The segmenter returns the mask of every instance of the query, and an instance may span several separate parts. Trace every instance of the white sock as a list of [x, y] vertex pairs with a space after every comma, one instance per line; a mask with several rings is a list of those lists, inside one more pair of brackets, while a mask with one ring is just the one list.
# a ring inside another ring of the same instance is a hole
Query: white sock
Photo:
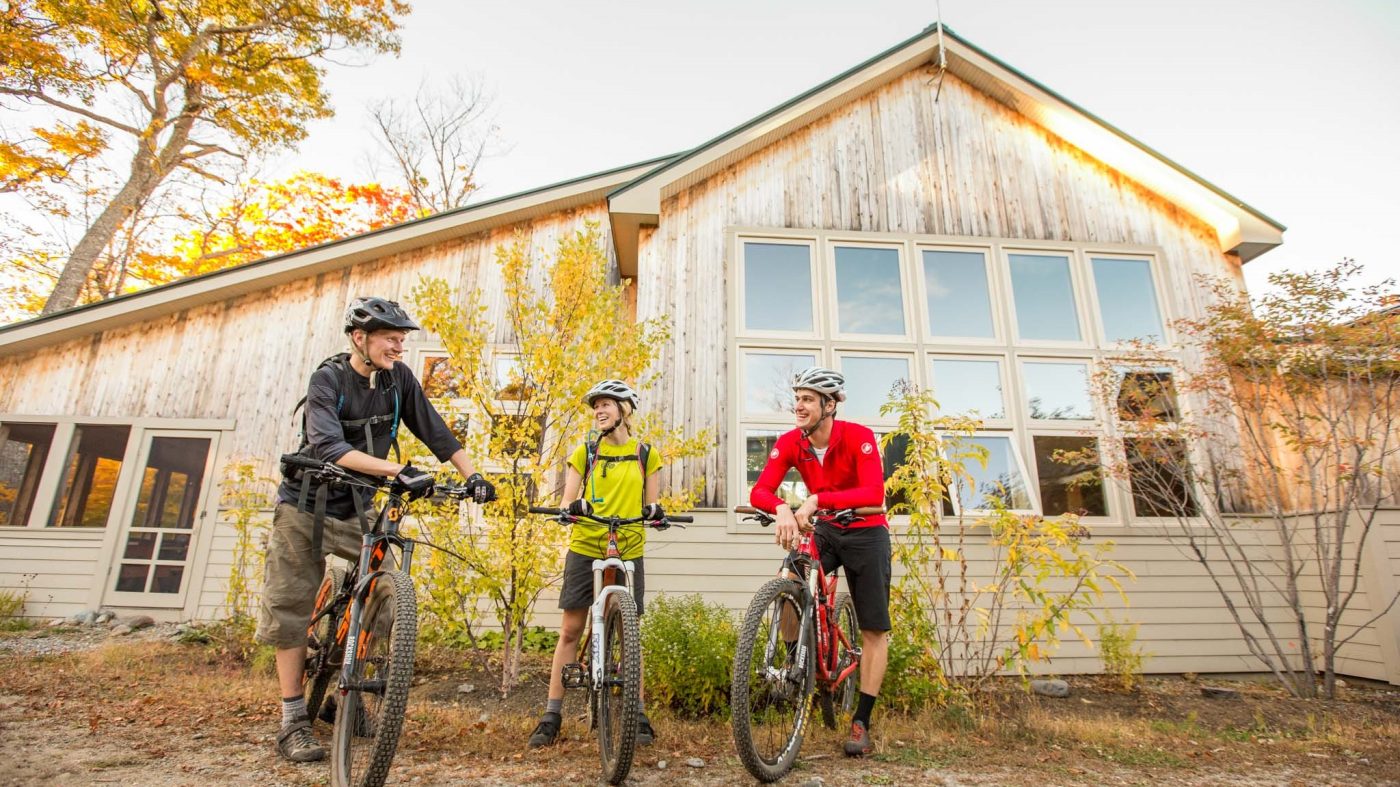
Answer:
[[295, 721], [308, 715], [305, 699], [302, 695], [294, 698], [283, 698], [282, 703], [282, 723], [283, 727], [288, 726]]

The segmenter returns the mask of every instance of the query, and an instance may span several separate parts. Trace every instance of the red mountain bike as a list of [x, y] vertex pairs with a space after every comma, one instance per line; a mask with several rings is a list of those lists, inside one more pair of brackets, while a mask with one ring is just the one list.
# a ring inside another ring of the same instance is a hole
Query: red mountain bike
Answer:
[[[737, 751], [748, 772], [761, 782], [774, 782], [787, 774], [795, 763], [803, 740], [810, 707], [818, 704], [826, 726], [835, 730], [838, 708], [844, 715], [853, 711], [859, 686], [860, 659], [859, 628], [854, 602], [848, 593], [836, 591], [838, 573], [825, 574], [812, 530], [806, 532], [783, 562], [780, 576], [767, 582], [754, 597], [744, 617], [736, 648], [731, 689], [732, 728]], [[878, 506], [834, 511], [817, 511], [812, 521], [845, 526], [885, 511]], [[751, 507], [741, 506], [734, 511], [766, 527], [774, 523], [775, 517]]]

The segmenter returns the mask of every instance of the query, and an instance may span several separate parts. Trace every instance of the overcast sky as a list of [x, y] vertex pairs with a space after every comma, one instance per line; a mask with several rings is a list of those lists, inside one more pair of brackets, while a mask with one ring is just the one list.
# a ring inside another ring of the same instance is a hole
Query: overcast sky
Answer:
[[[1323, 266], [1345, 255], [1363, 261], [1373, 278], [1400, 273], [1394, 238], [1400, 204], [1400, 0], [1177, 0], [1170, 2], [1106, 0], [942, 0], [943, 21], [967, 39], [1289, 227], [1284, 245], [1245, 267], [1251, 287], [1260, 287], [1270, 269]], [[329, 86], [339, 115], [314, 127], [307, 145], [278, 161], [273, 174], [307, 168], [363, 180], [369, 140], [364, 107], [385, 95], [411, 94], [423, 77], [462, 74], [476, 76], [496, 94], [497, 118], [509, 150], [482, 165], [480, 199], [498, 196], [693, 147], [917, 33], [937, 17], [935, 1], [709, 0], [702, 2], [529, 1], [505, 4], [434, 0], [414, 0], [400, 56], [332, 70]]]

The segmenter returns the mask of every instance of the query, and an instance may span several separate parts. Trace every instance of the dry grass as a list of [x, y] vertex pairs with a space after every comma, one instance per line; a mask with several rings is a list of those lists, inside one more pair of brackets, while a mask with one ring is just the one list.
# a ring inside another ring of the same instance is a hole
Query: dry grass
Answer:
[[[901, 783], [931, 770], [995, 775], [993, 780], [1036, 785], [1045, 781], [1093, 783], [1108, 774], [1135, 773], [1146, 781], [1189, 782], [1267, 767], [1365, 783], [1400, 777], [1400, 693], [1351, 689], [1347, 701], [1296, 702], [1265, 686], [1243, 686], [1244, 700], [1203, 700], [1196, 686], [1179, 681], [1150, 680], [1136, 696], [1096, 690], [1092, 681], [1074, 681], [1073, 697], [1051, 701], [1024, 694], [1010, 681], [975, 718], [936, 710], [909, 715], [876, 711], [877, 754], [859, 768], [835, 755], [844, 732], [812, 728], [798, 771], [843, 783]], [[196, 731], [212, 740], [247, 742], [254, 758], [273, 758], [264, 741], [277, 722], [276, 683], [219, 647], [148, 642], [109, 644], [96, 651], [29, 659], [0, 654], [0, 694], [22, 698], [25, 711], [65, 720], [89, 734], [129, 741], [131, 756], [87, 757], [87, 772], [115, 772], [136, 759], [175, 757], [166, 740]], [[567, 773], [586, 781], [596, 774], [596, 742], [587, 732], [578, 695], [571, 696], [562, 743], [543, 752], [526, 752], [523, 743], [535, 721], [535, 709], [501, 703], [486, 686], [472, 695], [442, 699], [425, 685], [415, 689], [396, 766], [431, 783], [467, 765], [506, 781], [557, 784]], [[734, 758], [727, 719], [686, 720], [652, 709], [661, 743], [646, 751], [639, 766], [658, 779], [656, 761], [701, 757], [711, 764], [705, 773], [722, 780], [742, 777]], [[470, 660], [467, 656], [435, 653], [424, 661], [425, 679], [453, 684]]]

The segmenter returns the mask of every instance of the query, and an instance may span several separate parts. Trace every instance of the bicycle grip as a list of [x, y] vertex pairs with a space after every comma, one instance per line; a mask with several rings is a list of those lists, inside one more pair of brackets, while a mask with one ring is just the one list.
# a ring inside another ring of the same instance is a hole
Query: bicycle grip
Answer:
[[307, 457], [297, 453], [282, 454], [280, 461], [288, 466], [299, 467], [307, 469], [321, 469], [326, 464], [318, 460]]
[[683, 523], [693, 523], [693, 516], [687, 515], [672, 515], [668, 514], [665, 518], [668, 522]]
[[555, 508], [530, 506], [528, 510], [529, 514], [538, 514], [550, 516], [558, 516], [563, 513], [563, 509]]
[[750, 506], [738, 506], [734, 508], [734, 513], [745, 514], [752, 514], [765, 513], [760, 511], [757, 508]]

